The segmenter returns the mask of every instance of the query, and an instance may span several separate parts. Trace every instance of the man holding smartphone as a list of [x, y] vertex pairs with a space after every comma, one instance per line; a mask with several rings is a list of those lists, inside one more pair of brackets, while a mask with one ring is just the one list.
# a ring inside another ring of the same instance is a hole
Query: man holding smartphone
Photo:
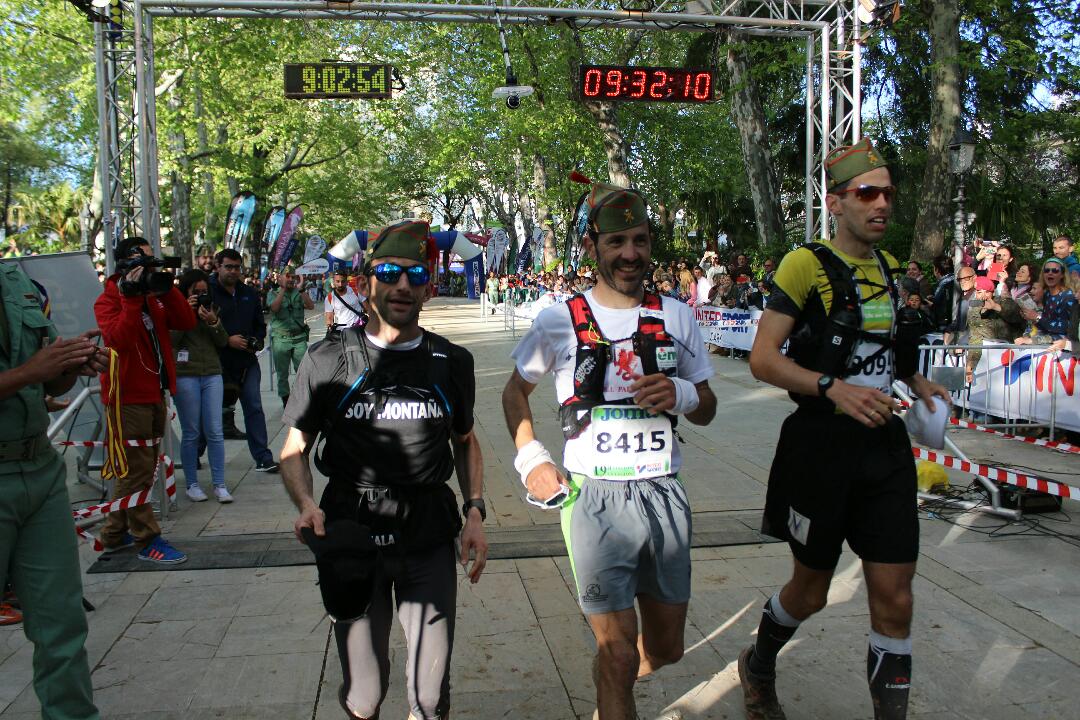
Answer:
[[[219, 318], [229, 335], [227, 346], [220, 351], [225, 385], [225, 398], [223, 402], [223, 425], [226, 439], [246, 439], [258, 472], [277, 473], [278, 467], [269, 448], [264, 412], [261, 403], [261, 370], [256, 353], [262, 348], [267, 333], [258, 292], [252, 287], [242, 283], [242, 256], [235, 250], [226, 248], [216, 255], [216, 272], [211, 281], [212, 300], [219, 308]], [[246, 434], [240, 433], [235, 427], [235, 404], [238, 398], [243, 409]]]

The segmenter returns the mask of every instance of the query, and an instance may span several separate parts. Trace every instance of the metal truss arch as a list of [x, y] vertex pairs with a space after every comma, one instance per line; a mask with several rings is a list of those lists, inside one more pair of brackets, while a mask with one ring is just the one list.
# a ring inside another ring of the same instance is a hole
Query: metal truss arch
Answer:
[[634, 29], [661, 32], [714, 32], [719, 26], [753, 36], [801, 38], [805, 41], [806, 166], [805, 171], [805, 241], [829, 236], [825, 196], [824, 160], [831, 148], [858, 140], [861, 134], [861, 66], [860, 23], [856, 10], [859, 0], [731, 0], [659, 0], [641, 9], [627, 9], [612, 0], [505, 0], [497, 6], [456, 2], [327, 2], [320, 0], [112, 0], [120, 5], [132, 28], [100, 21], [95, 38], [100, 133], [99, 144], [109, 268], [112, 240], [126, 230], [142, 233], [157, 249], [160, 243], [157, 137], [153, 56], [153, 19], [160, 17], [360, 20], [379, 22], [424, 22], [466, 24], [496, 24], [496, 11], [504, 23], [514, 25], [548, 25], [567, 21], [584, 28]]

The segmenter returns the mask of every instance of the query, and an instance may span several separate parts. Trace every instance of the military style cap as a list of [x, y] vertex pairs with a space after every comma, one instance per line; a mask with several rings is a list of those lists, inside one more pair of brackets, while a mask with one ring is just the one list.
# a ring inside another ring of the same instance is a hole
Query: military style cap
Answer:
[[570, 179], [575, 182], [590, 184], [591, 188], [587, 198], [589, 210], [589, 221], [595, 233], [607, 233], [621, 231], [648, 222], [646, 202], [643, 196], [637, 191], [606, 183], [594, 183], [576, 171], [571, 173]]
[[420, 220], [406, 220], [384, 227], [370, 244], [365, 259], [370, 262], [382, 257], [397, 257], [411, 259], [423, 262], [427, 262], [427, 244], [430, 233], [430, 226], [428, 222]]
[[859, 175], [880, 167], [885, 167], [889, 165], [874, 148], [868, 138], [864, 137], [857, 144], [835, 148], [826, 158], [825, 167], [828, 178], [827, 186], [829, 190]]

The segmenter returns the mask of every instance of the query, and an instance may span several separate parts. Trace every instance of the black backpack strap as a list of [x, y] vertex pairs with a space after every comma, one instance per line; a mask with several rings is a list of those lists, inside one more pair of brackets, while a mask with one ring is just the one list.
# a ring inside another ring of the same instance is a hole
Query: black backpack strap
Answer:
[[445, 338], [432, 332], [425, 331], [424, 340], [429, 360], [429, 370], [433, 383], [433, 387], [446, 413], [448, 422], [452, 421], [454, 409], [446, 390], [450, 385], [450, 355], [451, 343]]
[[349, 328], [341, 330], [340, 341], [346, 366], [346, 380], [348, 389], [336, 408], [339, 414], [346, 406], [349, 399], [358, 392], [362, 392], [363, 386], [368, 379], [371, 365], [370, 355], [363, 334], [363, 328]]

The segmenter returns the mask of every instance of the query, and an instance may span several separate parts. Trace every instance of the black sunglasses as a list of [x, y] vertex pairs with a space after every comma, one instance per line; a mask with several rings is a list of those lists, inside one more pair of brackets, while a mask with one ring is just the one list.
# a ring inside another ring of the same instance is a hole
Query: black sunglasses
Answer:
[[887, 202], [891, 203], [896, 193], [896, 187], [891, 185], [887, 186], [877, 186], [864, 184], [853, 188], [849, 188], [835, 192], [835, 194], [853, 193], [858, 200], [865, 202], [871, 202], [877, 199], [882, 194]]
[[396, 284], [403, 273], [407, 276], [410, 285], [419, 287], [427, 284], [430, 280], [430, 273], [426, 266], [421, 265], [405, 268], [394, 263], [382, 263], [372, 267], [369, 274], [374, 275], [381, 283]]
[[1061, 268], [1053, 267], [1046, 267], [1041, 271], [1045, 274], [1061, 274], [1062, 272]]

